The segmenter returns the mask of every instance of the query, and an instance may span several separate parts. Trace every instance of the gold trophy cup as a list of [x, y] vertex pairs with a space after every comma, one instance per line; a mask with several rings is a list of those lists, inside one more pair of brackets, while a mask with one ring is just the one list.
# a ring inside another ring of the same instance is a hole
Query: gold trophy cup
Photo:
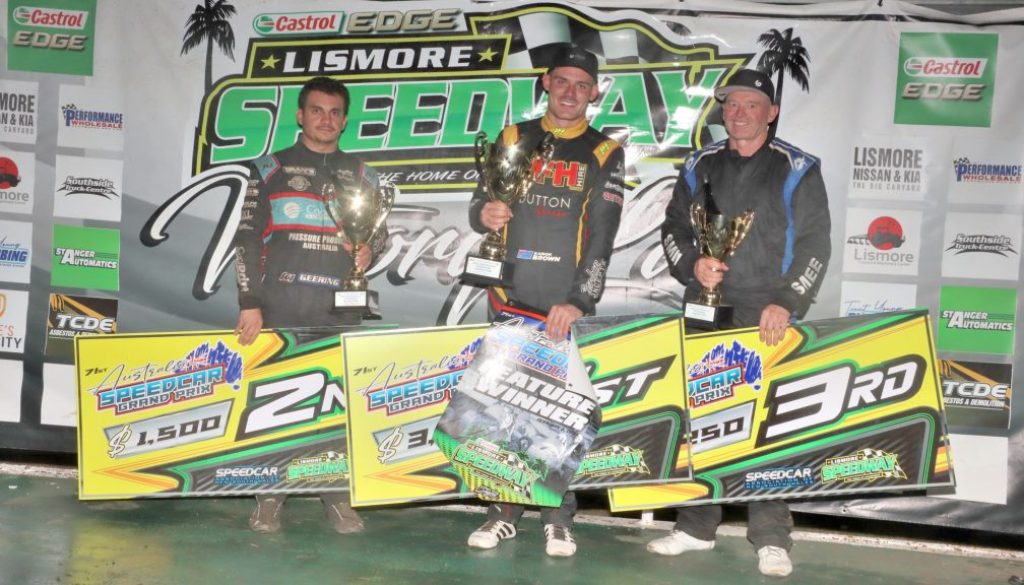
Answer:
[[[545, 168], [551, 160], [554, 148], [554, 136], [548, 132], [533, 151], [528, 152], [519, 144], [499, 149], [492, 143], [488, 145], [486, 132], [479, 132], [474, 143], [474, 157], [480, 180], [480, 188], [490, 201], [501, 201], [511, 208], [522, 200], [533, 182], [533, 170], [538, 161], [541, 169]], [[506, 261], [506, 246], [500, 230], [486, 233], [477, 253], [468, 255], [463, 273], [459, 279], [464, 283], [481, 287], [500, 286], [510, 286], [514, 264]]]
[[[338, 181], [332, 181], [325, 186], [325, 202], [328, 214], [338, 228], [338, 235], [345, 238], [353, 247], [353, 258], [361, 246], [367, 246], [379, 233], [392, 209], [398, 190], [393, 184], [382, 184], [375, 189], [364, 184], [358, 187]], [[365, 271], [355, 264], [343, 282], [341, 290], [335, 290], [333, 312], [358, 314], [365, 319], [380, 319], [378, 291], [369, 290]]]
[[[709, 183], [704, 184], [705, 204], [695, 200], [690, 209], [691, 224], [702, 255], [722, 261], [732, 256], [740, 244], [748, 234], [754, 218], [754, 211], [749, 209], [737, 217], [731, 218], [719, 212], [713, 201]], [[696, 329], [716, 330], [728, 327], [732, 321], [733, 307], [723, 303], [723, 297], [719, 287], [715, 286], [710, 288], [702, 287], [696, 301], [689, 301], [684, 304], [684, 317], [687, 325]]]

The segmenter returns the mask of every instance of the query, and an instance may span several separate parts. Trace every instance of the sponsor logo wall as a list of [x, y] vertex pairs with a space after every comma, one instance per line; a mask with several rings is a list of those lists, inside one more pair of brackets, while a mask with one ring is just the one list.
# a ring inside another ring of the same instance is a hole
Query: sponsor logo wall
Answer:
[[942, 277], [1018, 281], [1019, 277], [1021, 237], [1024, 230], [1024, 215], [1007, 214], [948, 213], [946, 217], [942, 263]]
[[[22, 403], [29, 416], [18, 424], [0, 424], [0, 447], [70, 451], [73, 437], [36, 419], [41, 387], [64, 392], [55, 411], [74, 412], [70, 366], [47, 354], [46, 309], [50, 294], [120, 298], [118, 330], [132, 332], [231, 328], [238, 314], [229, 251], [249, 160], [295, 142], [295, 102], [300, 84], [314, 74], [331, 74], [348, 82], [354, 103], [341, 143], [403, 189], [390, 220], [390, 248], [370, 269], [387, 320], [407, 327], [483, 322], [482, 292], [456, 283], [465, 257], [480, 238], [466, 226], [466, 204], [477, 179], [470, 148], [478, 129], [494, 137], [504, 124], [536, 117], [546, 103], [537, 81], [550, 42], [576, 40], [599, 55], [603, 95], [589, 110], [592, 122], [624, 144], [628, 161], [622, 221], [600, 315], [656, 313], [678, 309], [683, 288], [668, 275], [657, 232], [683, 156], [725, 136], [712, 91], [737, 70], [773, 62], [782, 41], [798, 39], [809, 61], [806, 86], [790, 72], [771, 74], [784, 82], [778, 136], [821, 158], [832, 214], [832, 259], [809, 320], [917, 307], [929, 308], [946, 359], [1011, 364], [1021, 340], [1016, 327], [983, 351], [943, 324], [942, 310], [1018, 315], [1019, 294], [1002, 307], [1004, 291], [972, 308], [945, 307], [946, 287], [1020, 289], [1020, 255], [947, 251], [961, 231], [967, 237], [1004, 231], [1018, 253], [1024, 202], [1022, 125], [1015, 97], [1024, 94], [1024, 78], [1014, 67], [1012, 48], [1024, 44], [1024, 27], [993, 14], [984, 28], [891, 2], [856, 21], [834, 17], [848, 6], [773, 6], [770, 14], [754, 15], [724, 4], [712, 14], [670, 3], [655, 13], [552, 3], [487, 4], [450, 0], [428, 7], [357, 0], [321, 11], [286, 0], [272, 8], [228, 0], [237, 12], [223, 19], [235, 37], [233, 49], [188, 31], [196, 3], [179, 0], [114, 9], [93, 0], [15, 0], [7, 3], [6, 67], [0, 74], [0, 181], [13, 161], [19, 186], [0, 188], [0, 287], [30, 292]], [[1020, 418], [1010, 416], [1009, 451], [1022, 448]], [[1024, 486], [1012, 482], [1006, 500], [1024, 511]], [[58, 225], [84, 231], [89, 241], [57, 245], [68, 234]], [[978, 230], [958, 226], [973, 215], [986, 216]], [[55, 263], [57, 247], [71, 249], [70, 265]], [[832, 51], [835, 38], [850, 39], [848, 50]], [[1024, 527], [1024, 513], [999, 526]], [[870, 56], [877, 69], [850, 55]], [[775, 45], [758, 41], [774, 30]]]

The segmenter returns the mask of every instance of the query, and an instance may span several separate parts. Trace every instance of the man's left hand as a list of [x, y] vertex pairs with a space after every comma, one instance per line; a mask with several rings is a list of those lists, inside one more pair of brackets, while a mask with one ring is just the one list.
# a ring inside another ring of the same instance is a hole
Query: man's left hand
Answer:
[[353, 255], [353, 245], [348, 242], [343, 242], [343, 248], [352, 255], [355, 265], [362, 270], [366, 270], [369, 266], [372, 260], [372, 252], [369, 246], [361, 244]]
[[790, 311], [776, 304], [770, 304], [763, 309], [760, 321], [760, 340], [768, 345], [773, 346], [780, 343], [789, 324]]
[[568, 336], [572, 323], [584, 315], [580, 309], [573, 305], [566, 303], [552, 306], [548, 314], [546, 322], [547, 324], [546, 329], [548, 337], [554, 341], [562, 341]]

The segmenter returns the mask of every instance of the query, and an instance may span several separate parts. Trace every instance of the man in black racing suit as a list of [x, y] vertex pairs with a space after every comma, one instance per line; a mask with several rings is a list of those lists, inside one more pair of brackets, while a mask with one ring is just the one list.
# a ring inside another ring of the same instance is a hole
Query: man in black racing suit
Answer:
[[[307, 82], [300, 93], [297, 120], [303, 131], [295, 145], [255, 160], [251, 165], [249, 183], [236, 236], [236, 266], [240, 311], [236, 332], [242, 345], [251, 344], [263, 327], [292, 328], [359, 324], [359, 315], [332, 313], [334, 293], [355, 263], [364, 269], [384, 250], [387, 229], [381, 229], [372, 242], [353, 251], [353, 246], [338, 234], [338, 228], [327, 211], [326, 198], [338, 190], [349, 192], [345, 187], [378, 189], [378, 174], [356, 157], [338, 150], [338, 141], [346, 121], [349, 98], [348, 89], [339, 81], [320, 76]], [[338, 533], [362, 531], [362, 521], [350, 506], [347, 493], [321, 493], [327, 516]], [[248, 524], [257, 532], [276, 532], [280, 527], [279, 514], [287, 496], [261, 494]]]
[[[474, 192], [469, 211], [470, 224], [475, 231], [502, 230], [510, 259], [515, 263], [511, 287], [488, 289], [489, 312], [492, 316], [505, 304], [546, 313], [546, 330], [551, 339], [565, 339], [574, 320], [593, 313], [601, 295], [623, 204], [624, 155], [618, 143], [589, 126], [585, 116], [587, 105], [598, 97], [596, 56], [583, 49], [566, 44], [553, 52], [548, 71], [541, 80], [549, 96], [547, 113], [543, 117], [505, 128], [496, 143], [499, 150], [515, 146], [531, 153], [549, 131], [555, 136], [554, 149], [549, 165], [533, 167], [533, 181], [523, 201], [512, 211], [505, 203], [488, 201], [481, 189]], [[567, 492], [559, 509], [544, 508], [541, 513], [545, 529], [547, 555], [572, 556], [577, 548], [570, 531], [576, 506], [575, 493]], [[491, 504], [487, 522], [469, 536], [468, 545], [477, 548], [495, 548], [501, 540], [514, 537], [524, 507], [510, 504]]]
[[[827, 196], [818, 159], [779, 139], [769, 139], [768, 127], [778, 114], [772, 81], [763, 72], [741, 69], [715, 95], [722, 103], [728, 139], [693, 154], [685, 163], [668, 208], [662, 230], [662, 241], [671, 274], [687, 287], [686, 298], [693, 301], [701, 288], [720, 284], [725, 301], [735, 307], [731, 327], [760, 327], [760, 339], [770, 345], [778, 344], [791, 320], [805, 315], [820, 285], [831, 254], [831, 227]], [[704, 195], [704, 183], [712, 185], [714, 202], [723, 214], [733, 218], [752, 208], [755, 213], [751, 229], [728, 263], [701, 256], [690, 217], [691, 203]], [[792, 518], [786, 503], [780, 500], [750, 502], [748, 537], [757, 550], [761, 574], [786, 577], [793, 569], [788, 554], [791, 545]], [[650, 552], [666, 555], [713, 548], [716, 529], [722, 518], [721, 505], [679, 507], [674, 532], [647, 544]]]

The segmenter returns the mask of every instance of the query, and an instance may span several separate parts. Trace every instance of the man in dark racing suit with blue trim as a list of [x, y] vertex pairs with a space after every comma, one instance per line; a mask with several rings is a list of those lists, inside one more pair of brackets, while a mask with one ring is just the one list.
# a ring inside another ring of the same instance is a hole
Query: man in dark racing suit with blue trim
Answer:
[[[598, 98], [596, 57], [584, 49], [566, 44], [553, 51], [548, 71], [542, 78], [542, 85], [548, 93], [548, 108], [544, 117], [505, 128], [496, 142], [499, 157], [502, 149], [516, 147], [531, 153], [549, 131], [555, 136], [554, 151], [549, 165], [533, 167], [533, 181], [523, 201], [512, 211], [505, 203], [489, 201], [481, 190], [475, 191], [468, 213], [474, 231], [501, 230], [515, 266], [510, 287], [488, 289], [489, 312], [492, 316], [506, 305], [545, 313], [547, 336], [557, 340], [565, 339], [574, 320], [593, 313], [602, 294], [608, 265], [623, 206], [624, 184], [624, 154], [618, 143], [590, 127], [585, 116], [587, 105]], [[575, 493], [567, 491], [560, 508], [544, 508], [541, 513], [546, 539], [546, 553], [551, 556], [572, 556], [577, 548], [570, 531], [576, 506]], [[487, 522], [469, 536], [470, 547], [489, 549], [516, 535], [515, 525], [523, 513], [523, 505], [491, 504]]]
[[[820, 285], [831, 254], [831, 226], [827, 197], [818, 159], [780, 140], [769, 138], [769, 126], [779, 114], [772, 82], [763, 72], [741, 69], [715, 95], [721, 103], [728, 139], [693, 154], [685, 163], [662, 225], [662, 241], [671, 274], [686, 286], [686, 299], [695, 300], [700, 288], [721, 285], [724, 299], [735, 307], [731, 327], [759, 327], [761, 340], [771, 345], [778, 344], [791, 320], [805, 315]], [[705, 182], [712, 186], [714, 201], [722, 214], [733, 218], [752, 208], [755, 213], [750, 231], [727, 264], [701, 255], [690, 218], [690, 206], [697, 196], [702, 197]], [[791, 544], [792, 518], [785, 501], [757, 501], [748, 504], [748, 538], [757, 550], [761, 574], [786, 577], [793, 569], [788, 554]], [[673, 533], [648, 543], [648, 550], [657, 554], [674, 555], [693, 550], [708, 550], [714, 547], [715, 533], [723, 515], [721, 505], [702, 505], [679, 508]]]
[[[356, 249], [339, 234], [338, 228], [326, 210], [326, 197], [340, 185], [373, 190], [380, 186], [376, 172], [357, 157], [340, 151], [337, 143], [346, 123], [349, 100], [348, 89], [340, 82], [323, 76], [309, 80], [300, 91], [296, 118], [303, 132], [295, 145], [255, 160], [251, 166], [249, 183], [236, 236], [236, 273], [239, 292], [240, 317], [235, 331], [242, 345], [251, 344], [263, 327], [280, 328], [356, 325], [360, 317], [332, 312], [334, 295], [354, 263], [365, 269], [384, 250], [387, 229], [381, 229], [370, 244]], [[347, 492], [321, 494], [326, 513], [338, 533], [356, 532], [363, 529], [362, 521], [349, 504]], [[286, 495], [257, 495], [257, 506], [250, 519], [250, 527], [257, 532], [276, 532], [280, 527], [279, 515]]]

